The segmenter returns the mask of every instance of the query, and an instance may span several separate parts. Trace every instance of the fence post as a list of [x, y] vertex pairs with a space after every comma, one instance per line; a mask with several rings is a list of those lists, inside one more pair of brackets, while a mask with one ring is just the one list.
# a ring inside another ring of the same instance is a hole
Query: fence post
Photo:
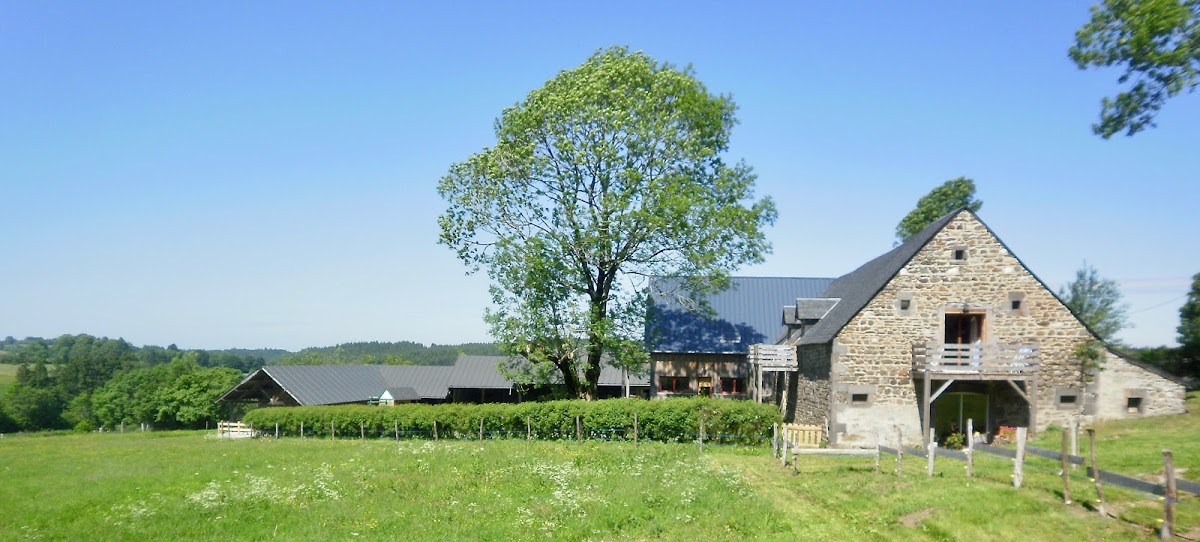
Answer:
[[124, 424], [125, 423], [121, 422], [120, 427], [120, 432], [123, 433], [124, 433]]
[[277, 423], [275, 423], [275, 438], [278, 439], [279, 437], [279, 424]]
[[936, 449], [936, 444], [935, 437], [931, 429], [928, 445], [927, 443], [927, 476], [932, 477], [934, 472]]
[[479, 440], [482, 442], [484, 438], [484, 418], [482, 417], [480, 418], [479, 427]]
[[1027, 427], [1016, 427], [1017, 445], [1016, 456], [1014, 464], [1013, 484], [1015, 488], [1020, 488], [1023, 481], [1023, 465], [1025, 453], [1027, 434]]
[[1104, 497], [1102, 483], [1100, 479], [1099, 470], [1097, 464], [1095, 446], [1095, 432], [1093, 428], [1088, 428], [1087, 430], [1089, 441], [1089, 450], [1091, 466], [1091, 474], [1093, 478], [1098, 497], [1098, 502], [1097, 511], [1102, 515], [1106, 515]]
[[526, 417], [527, 427], [527, 440], [532, 440], [531, 419], [530, 415]]
[[[1078, 438], [1079, 424], [1078, 418], [1074, 417], [1071, 419], [1070, 448], [1070, 455], [1079, 456]], [[1076, 471], [1077, 466], [1073, 463], [1071, 465], [1071, 469]]]
[[394, 423], [394, 427], [395, 441], [399, 441], [398, 421]]
[[787, 456], [788, 448], [790, 441], [786, 439], [782, 441], [781, 466], [786, 468], [787, 462]]
[[881, 473], [881, 452], [880, 448], [881, 440], [881, 435], [878, 429], [875, 433], [875, 439], [876, 443], [875, 448], [875, 462], [874, 466], [876, 475]]
[[1164, 505], [1164, 513], [1163, 524], [1160, 533], [1160, 539], [1167, 540], [1173, 538], [1175, 515], [1175, 507], [1177, 498], [1177, 494], [1175, 470], [1173, 467], [1173, 459], [1171, 450], [1165, 448], [1163, 454], [1165, 486]]
[[365, 427], [364, 422], [360, 421], [360, 439], [365, 439]]
[[639, 437], [638, 433], [639, 429], [638, 424], [638, 416], [637, 412], [634, 412], [633, 425], [633, 438], [635, 447], [638, 446], [638, 437]]
[[304, 424], [303, 420], [300, 424], [300, 438], [303, 439], [304, 437]]
[[1069, 476], [1070, 466], [1069, 459], [1070, 441], [1072, 440], [1067, 428], [1064, 428], [1061, 441], [1061, 473], [1063, 484], [1063, 494], [1064, 504], [1071, 504], [1069, 481]]
[[967, 457], [966, 474], [968, 478], [973, 477], [974, 434], [973, 419], [968, 418], [967, 423]]
[[902, 476], [903, 448], [903, 437], [902, 430], [898, 425], [896, 429], [897, 437], [897, 453], [896, 474], [898, 477]]
[[699, 426], [699, 437], [698, 441], [699, 451], [702, 453], [704, 450], [705, 430], [704, 417], [700, 415]]
[[772, 442], [772, 456], [773, 458], [778, 456], [779, 440], [779, 423], [773, 423]]
[[575, 418], [576, 432], [577, 438], [577, 442], [582, 443], [582, 425], [580, 416], [577, 415]]
[[438, 436], [438, 428], [436, 418], [433, 422], [433, 436], [435, 441], [437, 441], [439, 437]]
[[330, 423], [331, 435], [331, 440], [336, 440], [336, 433], [335, 424], [333, 420], [332, 419]]

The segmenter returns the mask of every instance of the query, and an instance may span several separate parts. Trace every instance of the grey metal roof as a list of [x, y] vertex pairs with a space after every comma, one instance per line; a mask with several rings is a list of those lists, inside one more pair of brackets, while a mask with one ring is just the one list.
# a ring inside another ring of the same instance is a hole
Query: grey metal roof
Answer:
[[773, 342], [785, 331], [779, 317], [781, 308], [799, 298], [817, 298], [835, 280], [830, 278], [763, 277], [731, 277], [731, 287], [721, 292], [701, 297], [708, 304], [709, 313], [692, 306], [689, 299], [682, 292], [682, 280], [670, 277], [654, 277], [650, 284], [650, 308], [646, 320], [646, 337], [648, 348], [653, 352], [698, 353], [746, 353], [750, 344]]
[[[448, 383], [451, 377], [453, 366], [391, 365], [372, 366], [379, 370], [384, 383], [386, 387], [413, 387], [423, 399], [445, 399], [449, 393]], [[379, 393], [378, 389], [373, 393]]]
[[510, 389], [513, 384], [501, 374], [497, 364], [509, 358], [502, 356], [460, 355], [453, 366], [449, 382], [449, 388], [500, 389]]
[[817, 344], [830, 342], [842, 329], [935, 235], [960, 213], [967, 209], [960, 209], [940, 218], [894, 249], [864, 264], [855, 270], [837, 279], [817, 297], [842, 299], [824, 317], [801, 337], [795, 344]]
[[376, 397], [387, 386], [379, 371], [380, 366], [350, 366], [342, 365], [298, 366], [268, 366], [261, 369], [301, 405], [320, 405], [362, 402], [372, 397]]
[[384, 391], [390, 396], [393, 401], [417, 401], [423, 398], [413, 387], [396, 387], [394, 388], [388, 388]]

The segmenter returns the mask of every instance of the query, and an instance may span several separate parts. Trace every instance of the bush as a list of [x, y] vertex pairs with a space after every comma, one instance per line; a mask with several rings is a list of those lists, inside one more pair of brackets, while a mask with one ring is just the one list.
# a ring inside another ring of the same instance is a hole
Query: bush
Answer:
[[575, 417], [580, 417], [585, 439], [633, 440], [634, 414], [637, 413], [639, 439], [666, 441], [692, 441], [698, 437], [700, 420], [704, 420], [706, 440], [736, 443], [756, 444], [768, 441], [772, 424], [782, 420], [776, 406], [751, 402], [702, 398], [675, 398], [650, 401], [628, 398], [596, 401], [558, 401], [509, 404], [410, 404], [387, 407], [356, 405], [260, 408], [247, 413], [242, 420], [260, 429], [272, 431], [277, 423], [282, 434], [299, 436], [302, 423], [306, 436], [329, 437], [331, 425], [338, 435], [358, 437], [360, 430], [372, 436], [393, 437], [398, 430], [402, 437], [432, 438], [435, 420], [440, 438], [478, 438], [481, 420], [486, 438], [510, 437], [525, 438], [527, 430], [537, 439], [575, 439]]

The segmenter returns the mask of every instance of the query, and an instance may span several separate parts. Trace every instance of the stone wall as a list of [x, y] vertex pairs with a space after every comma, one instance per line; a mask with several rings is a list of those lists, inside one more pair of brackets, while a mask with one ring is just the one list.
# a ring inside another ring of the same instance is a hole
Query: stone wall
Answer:
[[1099, 419], [1113, 419], [1133, 417], [1178, 414], [1185, 413], [1185, 388], [1181, 384], [1160, 376], [1157, 372], [1141, 367], [1114, 354], [1109, 352], [1090, 389], [1095, 395], [1091, 398], [1094, 405], [1088, 412]]
[[791, 412], [790, 420], [796, 423], [816, 425], [824, 425], [830, 415], [830, 382], [829, 377], [831, 346], [826, 344], [800, 346], [797, 353], [799, 368], [798, 373], [792, 373], [788, 375], [796, 379], [795, 395], [791, 397], [785, 412]]
[[[1034, 277], [972, 214], [963, 212], [952, 220], [844, 327], [835, 340], [830, 380], [833, 392], [833, 424], [836, 443], [871, 442], [876, 432], [894, 434], [896, 426], [903, 428], [907, 440], [916, 441], [921, 428], [918, 384], [912, 377], [913, 343], [944, 342], [946, 314], [967, 311], [984, 315], [984, 343], [1037, 344], [1041, 364], [1036, 401], [1038, 429], [1083, 414], [1083, 399], [1076, 408], [1060, 409], [1056, 403], [1056, 389], [1081, 388], [1088, 384], [1073, 353], [1077, 344], [1093, 338], [1061, 302]], [[1112, 404], [1124, 405], [1119, 397], [1132, 385], [1153, 393], [1146, 401], [1147, 414], [1182, 411], [1182, 386], [1124, 362], [1111, 362], [1111, 368], [1100, 373], [1094, 398], [1103, 419], [1130, 416]], [[849, 395], [867, 390], [871, 392], [870, 404], [850, 404]], [[910, 299], [908, 311], [900, 311], [898, 299]], [[966, 249], [966, 259], [955, 260], [955, 249]], [[1012, 310], [1011, 299], [1022, 298], [1020, 309]], [[1011, 409], [1013, 405], [996, 405], [1000, 410]], [[1012, 412], [1002, 417], [1012, 419]]]

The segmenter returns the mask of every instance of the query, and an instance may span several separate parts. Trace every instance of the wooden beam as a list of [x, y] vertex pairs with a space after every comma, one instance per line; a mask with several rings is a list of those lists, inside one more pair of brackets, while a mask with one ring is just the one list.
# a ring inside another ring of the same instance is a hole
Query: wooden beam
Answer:
[[1006, 381], [1017, 393], [1020, 397], [1028, 403], [1031, 404], [1029, 397], [1026, 394], [1012, 379]]
[[930, 437], [931, 429], [931, 422], [930, 418], [931, 412], [931, 379], [927, 377], [923, 381], [923, 415], [922, 428], [923, 426], [922, 438], [923, 442], [928, 442]]
[[936, 392], [934, 392], [930, 400], [931, 402], [937, 399], [950, 385], [954, 383], [955, 379], [950, 379], [945, 382], [942, 386], [940, 386]]

